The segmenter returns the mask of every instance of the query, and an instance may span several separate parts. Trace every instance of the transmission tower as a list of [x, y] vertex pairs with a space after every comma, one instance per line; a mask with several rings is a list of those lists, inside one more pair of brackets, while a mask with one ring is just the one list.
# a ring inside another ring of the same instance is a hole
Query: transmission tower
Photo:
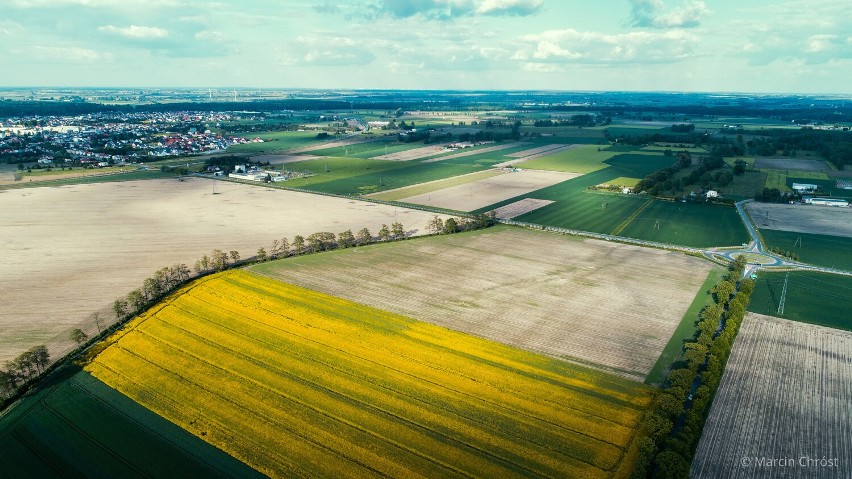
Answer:
[[783, 284], [781, 297], [778, 308], [777, 313], [779, 316], [783, 314], [784, 310], [786, 295], [787, 288], [788, 284], [789, 274], [788, 272], [785, 276], [784, 286]]
[[798, 246], [799, 247], [803, 246], [802, 245], [802, 243], [801, 236], [799, 236], [794, 244], [794, 248]]
[[660, 230], [660, 223], [658, 218], [655, 223], [654, 228], [656, 230]]

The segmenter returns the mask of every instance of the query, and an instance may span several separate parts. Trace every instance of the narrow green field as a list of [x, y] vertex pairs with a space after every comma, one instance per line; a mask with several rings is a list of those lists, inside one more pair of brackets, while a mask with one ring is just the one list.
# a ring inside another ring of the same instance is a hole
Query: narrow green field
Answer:
[[268, 151], [290, 149], [321, 142], [316, 139], [318, 131], [306, 131], [302, 132], [294, 131], [283, 131], [285, 132], [250, 133], [239, 135], [250, 140], [257, 138], [265, 140], [263, 143], [250, 143], [228, 146], [227, 153], [262, 153]]
[[696, 324], [700, 313], [704, 307], [713, 303], [713, 296], [710, 291], [726, 272], [724, 268], [716, 267], [711, 270], [707, 277], [671, 338], [669, 342], [665, 347], [656, 363], [645, 380], [645, 384], [658, 385], [664, 381], [673, 363], [679, 360], [682, 353], [684, 342], [695, 337], [697, 330]]
[[351, 145], [334, 147], [312, 151], [312, 155], [342, 157], [361, 158], [365, 159], [412, 149], [426, 146], [422, 142], [408, 143], [400, 143], [395, 137], [381, 137], [369, 142], [357, 143]]
[[610, 166], [604, 162], [619, 154], [618, 152], [602, 150], [597, 146], [592, 145], [588, 146], [584, 146], [523, 162], [520, 166], [527, 169], [534, 169], [569, 172], [576, 173], [588, 173], [606, 168]]
[[759, 273], [756, 289], [752, 294], [749, 311], [803, 322], [852, 331], [852, 317], [849, 312], [852, 311], [852, 277], [812, 272], [797, 272], [789, 272], [789, 279], [783, 314], [779, 314], [778, 309], [786, 273]]
[[18, 478], [87, 477], [146, 478], [229, 477], [265, 477], [249, 467], [145, 408], [86, 373], [71, 366], [49, 378], [41, 391], [24, 399], [0, 418], [0, 477]]
[[722, 246], [735, 246], [748, 241], [748, 233], [734, 207], [663, 201], [654, 201], [652, 205], [642, 210], [620, 233], [623, 236], [668, 243], [699, 247]]
[[[852, 271], [852, 238], [845, 237], [761, 229], [760, 233], [767, 246], [780, 248], [798, 254], [801, 261], [820, 266], [844, 269]], [[801, 244], [797, 246], [797, 240], [801, 237]]]

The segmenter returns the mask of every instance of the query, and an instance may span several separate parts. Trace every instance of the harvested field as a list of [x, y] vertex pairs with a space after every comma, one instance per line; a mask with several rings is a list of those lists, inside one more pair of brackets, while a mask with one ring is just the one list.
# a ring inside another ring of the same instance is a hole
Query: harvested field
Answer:
[[574, 178], [580, 175], [560, 172], [524, 170], [483, 179], [470, 183], [454, 186], [440, 190], [400, 199], [399, 201], [462, 211], [473, 211], [501, 201], [538, 190]]
[[85, 367], [91, 374], [155, 412], [264, 473], [274, 477], [397, 477], [401, 478], [456, 477], [577, 477], [594, 478], [626, 477], [633, 466], [629, 451], [636, 429], [653, 397], [651, 389], [616, 377], [287, 284], [243, 271], [232, 271], [198, 280], [128, 325]]
[[793, 170], [797, 171], [820, 172], [826, 172], [832, 170], [823, 160], [811, 160], [787, 158], [755, 158], [754, 167], [758, 169]]
[[548, 205], [555, 201], [529, 198], [525, 198], [518, 201], [493, 210], [494, 213], [497, 218], [506, 219], [511, 219], [524, 214]]
[[852, 237], [852, 208], [825, 207], [819, 206], [795, 204], [775, 204], [751, 202], [746, 207], [757, 228], [835, 236]]
[[462, 185], [504, 174], [502, 171], [493, 169], [426, 182], [418, 184], [367, 195], [364, 197], [387, 201], [396, 201], [408, 197], [419, 195], [436, 191], [454, 186]]
[[[0, 263], [0, 294], [4, 299], [0, 314], [0, 362], [10, 359], [29, 347], [47, 342], [52, 356], [56, 357], [71, 344], [65, 331], [77, 325], [95, 311], [103, 310], [102, 318], [113, 318], [108, 306], [116, 299], [123, 297], [159, 268], [181, 262], [192, 266], [198, 258], [216, 248], [241, 251], [243, 257], [251, 257], [260, 246], [270, 247], [272, 240], [323, 231], [338, 232], [366, 227], [375, 232], [384, 224], [390, 224], [398, 219], [408, 229], [422, 231], [432, 213], [357, 201], [223, 182], [216, 182], [219, 194], [214, 195], [212, 180], [192, 179], [186, 181], [166, 180], [138, 181], [0, 191], [0, 244], [4, 245], [5, 260]], [[94, 323], [84, 329], [90, 334], [96, 331]], [[58, 342], [49, 342], [59, 334]]]
[[442, 161], [459, 158], [502, 150], [517, 147], [521, 145], [520, 143], [505, 143], [483, 148], [473, 148], [457, 153], [443, 156], [423, 161], [423, 163], [429, 163]]
[[410, 161], [427, 157], [437, 155], [445, 151], [444, 145], [432, 145], [395, 152], [372, 157], [372, 159], [378, 160], [397, 161]]
[[316, 155], [304, 154], [268, 154], [266, 155], [251, 156], [250, 160], [256, 162], [262, 162], [260, 163], [268, 162], [272, 165], [278, 165], [292, 163], [309, 160], [314, 160], [324, 158]]
[[496, 227], [481, 231], [339, 251], [252, 266], [253, 270], [299, 285], [500, 342], [604, 368], [641, 382], [659, 357], [712, 266], [698, 258], [662, 251], [517, 228]]
[[[691, 478], [836, 478], [852, 476], [852, 388], [852, 333], [749, 313], [742, 325], [706, 423], [692, 466]], [[819, 463], [823, 458], [832, 460], [833, 466]], [[772, 458], [781, 463], [768, 463]]]

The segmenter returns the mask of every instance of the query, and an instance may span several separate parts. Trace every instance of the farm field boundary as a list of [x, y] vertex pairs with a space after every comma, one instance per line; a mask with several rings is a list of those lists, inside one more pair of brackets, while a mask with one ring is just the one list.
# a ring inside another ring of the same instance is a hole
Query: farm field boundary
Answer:
[[631, 448], [635, 430], [652, 398], [652, 389], [620, 378], [448, 330], [236, 269], [197, 281], [129, 324], [85, 367], [92, 374], [152, 410], [262, 472], [273, 475], [294, 475], [384, 477], [529, 477], [625, 477], [632, 468]]
[[[640, 381], [644, 380], [677, 327], [712, 265], [700, 258], [659, 250], [585, 239], [520, 228], [499, 226], [478, 231], [332, 252], [255, 265], [251, 270], [291, 283], [478, 336], [554, 356], [589, 364]], [[652, 272], [640, 265], [659, 264], [666, 272]], [[353, 287], [350, 277], [368, 278]], [[617, 273], [626, 270], [635, 272], [629, 276]], [[452, 274], [435, 274], [439, 271], [452, 271]]]
[[[773, 272], [760, 271], [758, 275], [757, 283], [748, 310], [756, 313], [766, 314], [796, 321], [852, 331], [852, 321], [849, 314], [852, 309], [852, 277], [807, 271]], [[788, 285], [785, 297], [785, 304], [783, 312], [779, 313], [778, 309], [783, 291], [783, 285], [788, 274]]]

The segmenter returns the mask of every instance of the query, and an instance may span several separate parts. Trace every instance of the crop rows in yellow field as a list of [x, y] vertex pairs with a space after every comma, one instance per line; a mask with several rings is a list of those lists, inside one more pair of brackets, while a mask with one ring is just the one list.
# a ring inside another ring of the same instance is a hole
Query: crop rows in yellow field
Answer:
[[632, 465], [625, 455], [652, 396], [649, 388], [633, 382], [284, 283], [243, 271], [230, 271], [192, 283], [121, 330], [85, 368], [96, 377], [150, 409], [264, 473], [274, 476], [351, 477], [618, 477], [630, 472]]

